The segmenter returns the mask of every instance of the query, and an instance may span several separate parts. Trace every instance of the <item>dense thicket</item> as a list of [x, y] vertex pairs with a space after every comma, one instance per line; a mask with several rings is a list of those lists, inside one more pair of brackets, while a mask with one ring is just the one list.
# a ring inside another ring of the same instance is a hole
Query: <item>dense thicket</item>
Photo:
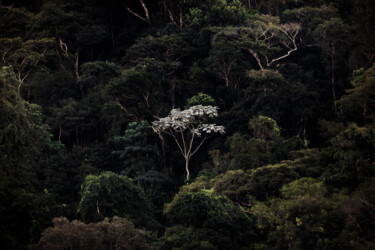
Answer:
[[[1, 0], [0, 8], [0, 249], [153, 249], [375, 249], [375, 167], [375, 63], [375, 2], [371, 0], [258, 0], [157, 0], [94, 0], [37, 0], [33, 1]], [[199, 105], [216, 106], [221, 110], [217, 115], [202, 116]], [[225, 135], [213, 134], [213, 123], [225, 128]], [[157, 129], [152, 121], [170, 118], [161, 128]], [[192, 130], [185, 129], [182, 116], [186, 115]], [[191, 121], [190, 111], [201, 120]]]

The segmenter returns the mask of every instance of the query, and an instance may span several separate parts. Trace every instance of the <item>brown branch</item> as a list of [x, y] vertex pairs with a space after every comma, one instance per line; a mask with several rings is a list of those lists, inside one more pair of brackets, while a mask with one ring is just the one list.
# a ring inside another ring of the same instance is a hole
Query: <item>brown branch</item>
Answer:
[[251, 49], [244, 47], [239, 47], [246, 50], [254, 57], [254, 58], [257, 62], [259, 67], [260, 67], [261, 71], [264, 71], [264, 68], [257, 53], [255, 52]]
[[236, 202], [235, 204], [239, 206], [238, 207], [242, 210], [241, 211], [247, 214], [254, 214], [251, 212], [246, 210], [242, 207], [240, 203]]
[[139, 0], [145, 12], [145, 16], [147, 17], [143, 17], [137, 13], [133, 11], [128, 7], [127, 8], [128, 11], [135, 16], [144, 21], [148, 23], [150, 19], [149, 13], [148, 9], [143, 0]]
[[170, 128], [169, 129], [170, 132], [167, 132], [166, 130], [162, 131], [173, 137], [174, 135]]
[[[168, 11], [169, 15], [169, 18], [173, 23], [176, 27], [181, 28], [181, 26], [179, 26], [175, 20], [175, 19], [172, 12], [168, 7], [165, 1], [163, 1], [164, 8]], [[180, 25], [182, 24], [181, 22]]]
[[58, 141], [60, 142], [61, 141], [62, 131], [61, 122], [60, 120], [59, 127], [59, 132]]
[[74, 67], [77, 80], [78, 78], [79, 80], [80, 75], [79, 77], [79, 50], [77, 50], [75, 54], [75, 58]]
[[136, 122], [138, 120], [137, 116], [133, 115], [135, 114], [130, 114], [126, 108], [121, 104], [118, 98], [113, 97], [113, 98], [118, 105], [120, 106], [121, 110], [123, 110], [129, 117], [133, 117]]
[[180, 25], [180, 30], [182, 28], [183, 24], [183, 12], [181, 6], [180, 9], [180, 17], [179, 21]]
[[97, 199], [96, 205], [97, 213], [100, 217], [101, 215], [101, 213], [100, 212], [98, 200]]
[[3, 52], [2, 57], [3, 62], [6, 63], [5, 57], [8, 52], [14, 47], [12, 46], [10, 47]]
[[66, 43], [63, 42], [61, 38], [59, 40], [59, 45], [61, 50], [65, 56], [68, 54], [68, 48], [66, 44]]
[[142, 20], [146, 22], [147, 22], [149, 21], [145, 18], [141, 16], [133, 11], [128, 7], [127, 10], [132, 14]]
[[150, 108], [149, 102], [148, 98], [149, 100], [149, 95], [150, 91], [149, 93], [149, 87], [147, 90], [147, 94], [146, 95], [142, 95], [146, 102], [147, 107]]
[[[20, 87], [21, 87], [23, 83], [29, 75], [31, 71], [31, 69], [29, 69], [25, 75], [21, 79], [21, 72], [20, 72], [24, 66], [26, 62], [26, 58], [24, 58], [21, 64], [21, 65], [18, 76], [19, 76], [19, 82], [18, 89], [20, 89]], [[43, 57], [47, 50], [47, 47], [41, 54], [39, 58], [34, 62], [33, 66], [36, 66], [39, 62], [42, 57]]]

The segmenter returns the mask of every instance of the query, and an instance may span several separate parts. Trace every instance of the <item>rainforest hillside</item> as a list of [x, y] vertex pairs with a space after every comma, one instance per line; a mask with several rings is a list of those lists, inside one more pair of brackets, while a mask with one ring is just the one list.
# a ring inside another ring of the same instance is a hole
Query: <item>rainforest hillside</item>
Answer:
[[218, 249], [375, 249], [375, 0], [19, 0], [0, 0], [0, 249]]

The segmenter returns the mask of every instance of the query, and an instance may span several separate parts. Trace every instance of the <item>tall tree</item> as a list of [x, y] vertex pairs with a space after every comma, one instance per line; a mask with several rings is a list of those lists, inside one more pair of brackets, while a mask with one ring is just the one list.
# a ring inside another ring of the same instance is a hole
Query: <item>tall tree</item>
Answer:
[[141, 188], [132, 183], [131, 179], [125, 176], [121, 176], [111, 172], [105, 172], [97, 176], [93, 175], [88, 175], [81, 187], [81, 199], [79, 203], [77, 211], [80, 215], [83, 221], [88, 222], [96, 222], [101, 221], [106, 217], [120, 216], [129, 218], [137, 227], [147, 228], [151, 230], [156, 230], [160, 227], [156, 221], [149, 205]]
[[248, 22], [246, 26], [236, 27], [226, 27], [217, 29], [217, 33], [213, 38], [214, 40], [221, 39], [230, 43], [237, 47], [246, 51], [251, 55], [256, 62], [258, 67], [264, 76], [265, 70], [276, 64], [276, 62], [288, 57], [298, 49], [297, 42], [297, 36], [300, 30], [300, 25], [296, 23], [292, 23], [280, 24], [279, 18], [267, 15], [254, 15]]
[[[353, 88], [347, 90], [347, 94], [338, 100], [339, 107], [343, 109], [345, 115], [356, 112], [362, 116], [364, 125], [369, 121], [375, 124], [375, 116], [374, 112], [375, 98], [375, 65], [365, 71], [363, 68], [353, 72], [353, 77], [352, 84]], [[353, 116], [356, 117], [356, 114]]]
[[[181, 153], [185, 160], [186, 180], [190, 180], [189, 162], [191, 158], [199, 149], [207, 139], [211, 137], [211, 134], [219, 132], [220, 134], [225, 133], [223, 126], [219, 126], [215, 124], [208, 124], [204, 123], [208, 118], [212, 118], [218, 115], [217, 112], [218, 107], [197, 105], [189, 108], [189, 109], [181, 111], [178, 109], [173, 109], [170, 113], [170, 115], [153, 122], [152, 127], [156, 133], [165, 133], [173, 137]], [[194, 141], [200, 137], [202, 137], [200, 143], [194, 146]]]
[[333, 106], [335, 114], [337, 115], [337, 107], [336, 84], [336, 79], [335, 81], [336, 74], [335, 70], [337, 53], [342, 46], [345, 45], [347, 37], [350, 32], [350, 26], [345, 23], [339, 18], [335, 17], [330, 19], [319, 25], [314, 31], [313, 35], [316, 41], [325, 53], [329, 58], [330, 63], [331, 79], [331, 89], [333, 101]]
[[36, 40], [30, 40], [24, 41], [20, 38], [0, 38], [0, 44], [2, 55], [2, 62], [0, 66], [12, 66], [16, 74], [18, 81], [18, 90], [24, 84], [26, 79], [34, 72], [35, 68], [41, 61], [45, 59], [47, 52], [51, 47], [53, 43], [52, 39], [45, 38]]
[[2, 201], [0, 207], [0, 216], [1, 220], [0, 233], [0, 247], [6, 249], [22, 249], [30, 240], [30, 233], [33, 220], [39, 220], [32, 214], [41, 207], [39, 207], [41, 199], [38, 195], [38, 187], [37, 170], [40, 166], [43, 154], [50, 145], [50, 135], [46, 127], [42, 122], [42, 117], [39, 106], [25, 102], [21, 97], [17, 88], [18, 84], [16, 77], [11, 68], [3, 67], [0, 71], [0, 112], [1, 116], [0, 123], [0, 198]]

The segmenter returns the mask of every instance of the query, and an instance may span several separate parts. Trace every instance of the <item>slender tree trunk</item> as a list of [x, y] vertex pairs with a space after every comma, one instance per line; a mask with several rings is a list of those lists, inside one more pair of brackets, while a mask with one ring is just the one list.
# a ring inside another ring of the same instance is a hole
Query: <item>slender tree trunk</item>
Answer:
[[179, 21], [180, 29], [182, 29], [183, 25], [183, 14], [184, 14], [182, 9], [180, 6], [180, 10]]
[[335, 52], [335, 47], [333, 43], [331, 53], [331, 85], [333, 98], [334, 110], [336, 116], [337, 114], [337, 105], [335, 89], [335, 62], [334, 58]]
[[59, 135], [58, 140], [60, 143], [61, 139], [62, 133], [61, 121], [59, 124]]
[[187, 157], [185, 157], [185, 161], [186, 175], [186, 180], [189, 180], [190, 176], [189, 165], [189, 158]]
[[101, 217], [102, 216], [100, 210], [99, 205], [99, 201], [97, 200], [96, 204], [97, 214]]
[[162, 162], [163, 166], [161, 167], [166, 168], [167, 164], [166, 163], [166, 156], [165, 141], [163, 136], [161, 132], [158, 132], [158, 136], [161, 141], [162, 151]]

